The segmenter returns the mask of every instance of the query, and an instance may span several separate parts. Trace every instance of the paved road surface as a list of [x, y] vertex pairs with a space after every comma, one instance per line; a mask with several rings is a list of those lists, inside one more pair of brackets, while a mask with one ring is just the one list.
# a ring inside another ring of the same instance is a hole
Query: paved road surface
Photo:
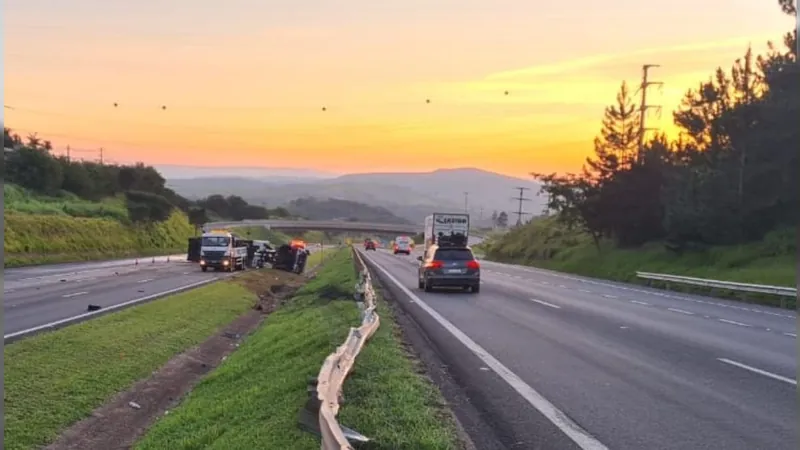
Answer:
[[[197, 265], [186, 262], [186, 255], [174, 255], [169, 257], [148, 258], [140, 259], [138, 266], [135, 259], [26, 267], [6, 270], [5, 274], [3, 304], [5, 335], [76, 316], [87, 312], [88, 304], [98, 305], [104, 308], [149, 296], [163, 294], [206, 281], [226, 276], [224, 272], [213, 272], [202, 273]], [[309, 248], [313, 252], [320, 250], [316, 245]]]
[[378, 266], [377, 272], [429, 336], [447, 365], [494, 426], [499, 439], [509, 448], [658, 450], [663, 449], [777, 449], [797, 449], [797, 408], [796, 392], [797, 356], [795, 312], [701, 297], [677, 295], [639, 287], [490, 262], [482, 261], [482, 291], [478, 294], [450, 292], [425, 293], [416, 288], [416, 256], [396, 256], [382, 251], [363, 253]]
[[160, 262], [136, 265], [127, 265], [78, 271], [73, 270], [35, 278], [18, 278], [4, 283], [3, 307], [4, 311], [4, 335], [75, 316], [86, 312], [89, 304], [105, 307], [177, 289], [206, 280], [221, 277], [223, 273], [202, 273], [195, 265], [182, 261]]

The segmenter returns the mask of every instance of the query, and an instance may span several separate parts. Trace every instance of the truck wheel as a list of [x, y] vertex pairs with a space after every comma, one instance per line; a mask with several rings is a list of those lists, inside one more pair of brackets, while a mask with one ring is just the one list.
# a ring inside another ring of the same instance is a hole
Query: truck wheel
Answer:
[[426, 280], [423, 285], [425, 293], [426, 292], [431, 292], [433, 291], [433, 287], [430, 283], [430, 282]]
[[418, 280], [418, 288], [420, 289], [424, 289], [425, 285], [424, 281], [420, 280]]
[[202, 266], [201, 269], [202, 272], [207, 272], [208, 268], [207, 266]]

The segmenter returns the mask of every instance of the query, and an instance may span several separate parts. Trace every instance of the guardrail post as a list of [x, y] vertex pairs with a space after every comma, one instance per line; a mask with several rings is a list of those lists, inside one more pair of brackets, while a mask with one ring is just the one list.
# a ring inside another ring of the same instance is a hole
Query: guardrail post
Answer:
[[306, 431], [318, 435], [322, 435], [319, 426], [319, 412], [321, 403], [318, 397], [317, 388], [318, 379], [314, 378], [311, 378], [308, 383], [307, 390], [308, 398], [304, 406], [300, 411], [298, 415], [298, 425]]

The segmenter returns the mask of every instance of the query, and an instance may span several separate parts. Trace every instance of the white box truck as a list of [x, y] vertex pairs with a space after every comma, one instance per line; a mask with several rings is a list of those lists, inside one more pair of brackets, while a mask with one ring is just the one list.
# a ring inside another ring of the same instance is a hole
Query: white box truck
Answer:
[[426, 217], [424, 229], [425, 248], [426, 252], [431, 245], [438, 245], [441, 247], [465, 247], [468, 245], [469, 229], [470, 222], [468, 214], [448, 213], [435, 213]]

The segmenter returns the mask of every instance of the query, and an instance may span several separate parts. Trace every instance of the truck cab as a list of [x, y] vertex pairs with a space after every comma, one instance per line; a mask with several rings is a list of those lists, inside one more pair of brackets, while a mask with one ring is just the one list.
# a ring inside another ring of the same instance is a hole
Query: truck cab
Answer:
[[210, 267], [216, 270], [234, 271], [237, 270], [245, 270], [247, 264], [248, 244], [239, 240], [236, 236], [229, 232], [224, 230], [213, 230], [202, 234], [201, 238], [200, 251], [200, 262], [201, 270], [205, 272]]

